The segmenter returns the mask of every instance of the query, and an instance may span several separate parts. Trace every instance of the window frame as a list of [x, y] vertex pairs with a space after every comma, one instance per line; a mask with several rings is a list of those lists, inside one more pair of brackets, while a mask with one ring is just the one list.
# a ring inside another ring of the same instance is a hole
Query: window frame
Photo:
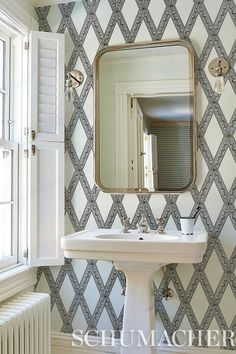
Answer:
[[12, 84], [11, 86], [13, 64], [12, 59], [12, 47], [11, 34], [6, 34], [2, 28], [0, 28], [0, 40], [5, 41], [5, 46], [3, 66], [4, 75], [3, 82], [3, 90], [1, 87], [0, 92], [4, 94], [3, 119], [3, 125], [2, 138], [0, 138], [0, 149], [6, 149], [12, 151], [12, 172], [11, 189], [12, 187], [11, 198], [9, 201], [0, 201], [0, 205], [6, 205], [10, 204], [12, 206], [11, 215], [11, 255], [6, 257], [0, 258], [0, 273], [1, 273], [18, 265], [19, 261], [19, 190], [19, 144], [15, 142], [14, 131], [14, 123], [11, 110], [11, 98], [13, 98], [13, 92], [11, 92]]
[[[14, 73], [10, 79], [11, 91], [13, 85], [14, 92], [18, 98], [17, 102], [11, 99], [10, 111], [13, 119], [17, 119], [18, 122], [14, 124], [14, 138], [18, 145], [18, 160], [19, 164], [18, 168], [19, 188], [18, 202], [19, 206], [18, 213], [18, 249], [19, 255], [17, 263], [8, 268], [0, 271], [0, 302], [5, 300], [26, 289], [33, 288], [37, 281], [37, 268], [27, 265], [27, 257], [23, 256], [28, 246], [28, 201], [29, 197], [27, 188], [28, 182], [28, 144], [27, 131], [29, 115], [28, 111], [29, 97], [29, 74], [28, 70], [29, 58], [29, 51], [24, 48], [25, 42], [28, 42], [29, 33], [34, 28], [39, 28], [35, 19], [31, 17], [19, 16], [19, 12], [15, 8], [12, 0], [9, 0], [10, 6], [7, 5], [0, 9], [0, 31], [4, 33], [11, 38], [11, 56], [18, 57], [12, 62], [16, 63]], [[21, 67], [18, 64], [20, 59]], [[18, 71], [16, 76], [15, 71]]]
[[[16, 28], [13, 24], [9, 26], [9, 22], [2, 23], [1, 12], [0, 10], [0, 31], [4, 31], [11, 38], [10, 97], [10, 102], [9, 102], [12, 132], [12, 138], [18, 147], [18, 161], [17, 165], [18, 171], [18, 220], [16, 226], [18, 233], [18, 255], [17, 262], [7, 268], [0, 270], [0, 285], [1, 283], [1, 276], [7, 276], [11, 272], [24, 267], [25, 263], [31, 266], [50, 265], [64, 265], [64, 254], [60, 246], [60, 239], [64, 234], [64, 117], [64, 34], [47, 33], [36, 31], [25, 31], [21, 28]], [[57, 115], [58, 123], [60, 128], [58, 132], [49, 137], [42, 139], [41, 134], [37, 134], [37, 128], [34, 129], [34, 124], [38, 122], [37, 108], [39, 103], [37, 95], [33, 95], [33, 89], [38, 81], [38, 59], [37, 42], [40, 38], [57, 42], [57, 58], [58, 62], [57, 67], [58, 83], [57, 108]], [[40, 154], [46, 150], [53, 151], [53, 156], [59, 160], [56, 162], [58, 179], [54, 185], [52, 193], [56, 194], [56, 211], [55, 232], [51, 243], [52, 253], [48, 254], [48, 241], [40, 231], [38, 225], [42, 224], [47, 217], [47, 213], [39, 213], [38, 201], [40, 193], [37, 181], [39, 174], [38, 163], [41, 158]], [[36, 138], [32, 139], [32, 130], [36, 130]], [[33, 144], [36, 150], [35, 156], [32, 151]], [[43, 252], [39, 253], [40, 247]], [[46, 247], [41, 247], [44, 243]]]
[[10, 201], [0, 202], [0, 206], [1, 205], [11, 204], [12, 208], [11, 241], [11, 247], [12, 255], [0, 259], [0, 272], [12, 266], [17, 264], [18, 258], [18, 234], [19, 236], [18, 229], [18, 174], [18, 144], [4, 140], [0, 139], [0, 148], [6, 149], [12, 151], [13, 155], [12, 162], [12, 176], [13, 174], [12, 183], [12, 197]]
[[[5, 44], [5, 51], [4, 56], [5, 56], [4, 60], [5, 74], [3, 79], [4, 81], [4, 88], [0, 88], [0, 93], [4, 94], [5, 95], [4, 104], [4, 124], [3, 126], [4, 130], [3, 139], [7, 140], [11, 139], [10, 132], [10, 127], [9, 123], [10, 117], [10, 74], [11, 66], [10, 61], [11, 63], [10, 48], [10, 36], [7, 36], [0, 28], [0, 40], [1, 40], [6, 43]], [[9, 139], [6, 139], [7, 136]]]

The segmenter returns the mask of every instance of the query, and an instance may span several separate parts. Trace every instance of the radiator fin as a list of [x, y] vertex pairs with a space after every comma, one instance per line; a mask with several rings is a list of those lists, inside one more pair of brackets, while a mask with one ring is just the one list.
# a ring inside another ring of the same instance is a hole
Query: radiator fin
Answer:
[[7, 302], [3, 303], [0, 309], [0, 354], [50, 354], [50, 298], [48, 294], [38, 293], [32, 293], [34, 292], [21, 295]]

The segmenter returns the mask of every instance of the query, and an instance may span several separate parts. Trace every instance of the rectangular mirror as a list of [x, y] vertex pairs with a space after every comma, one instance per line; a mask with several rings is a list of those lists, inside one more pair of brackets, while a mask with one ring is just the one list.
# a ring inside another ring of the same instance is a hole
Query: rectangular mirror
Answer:
[[189, 189], [193, 184], [195, 176], [195, 141], [194, 76], [194, 53], [188, 42], [180, 41], [162, 41], [138, 44], [131, 44], [104, 48], [97, 55], [95, 61], [95, 179], [97, 184], [103, 191], [111, 193], [146, 192], [179, 193]]

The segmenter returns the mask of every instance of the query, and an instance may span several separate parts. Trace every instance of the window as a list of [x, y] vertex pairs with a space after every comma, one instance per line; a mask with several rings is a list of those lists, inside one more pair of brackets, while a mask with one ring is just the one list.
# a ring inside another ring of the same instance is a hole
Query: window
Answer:
[[[32, 265], [54, 265], [63, 264], [64, 258], [60, 245], [60, 237], [64, 235], [64, 54], [64, 35], [39, 32], [24, 33], [11, 26], [9, 28], [1, 22], [1, 12], [0, 14], [0, 272], [22, 264], [24, 251], [28, 259], [25, 263]], [[51, 121], [55, 121], [55, 129], [51, 131]], [[25, 45], [26, 41], [30, 45]]]
[[11, 65], [10, 60], [10, 38], [0, 32], [0, 270], [10, 266], [17, 262], [17, 191], [18, 181], [17, 182], [18, 147], [13, 138], [12, 123], [10, 116], [10, 69]]

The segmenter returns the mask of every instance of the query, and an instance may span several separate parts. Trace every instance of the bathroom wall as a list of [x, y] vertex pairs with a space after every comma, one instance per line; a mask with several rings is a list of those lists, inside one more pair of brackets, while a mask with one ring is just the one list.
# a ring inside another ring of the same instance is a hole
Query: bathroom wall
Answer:
[[[179, 227], [179, 215], [190, 215], [199, 204], [202, 210], [196, 224], [196, 229], [206, 229], [209, 234], [208, 249], [201, 264], [190, 265], [176, 264], [170, 265], [164, 273], [156, 274], [154, 281], [154, 292], [157, 327], [161, 332], [164, 327], [170, 335], [176, 329], [231, 329], [236, 331], [236, 319], [235, 315], [236, 301], [236, 213], [235, 206], [236, 188], [235, 140], [236, 118], [235, 104], [236, 94], [235, 56], [236, 50], [236, 3], [232, 0], [118, 0], [86, 0], [36, 9], [41, 30], [66, 33], [66, 64], [68, 70], [75, 67], [83, 71], [85, 78], [84, 84], [78, 90], [74, 104], [66, 104], [66, 151], [65, 155], [66, 167], [66, 233], [93, 227], [121, 227], [121, 215], [127, 213], [134, 227], [143, 212], [147, 215], [150, 227], [155, 227], [155, 217], [164, 217], [167, 221], [166, 229], [175, 229]], [[197, 174], [196, 183], [191, 191], [178, 195], [111, 195], [102, 193], [94, 184], [93, 173], [93, 76], [92, 63], [97, 50], [103, 46], [120, 43], [171, 38], [182, 38], [190, 41], [195, 49], [197, 61], [196, 70], [197, 76], [196, 97], [198, 130]], [[124, 298], [121, 294], [124, 281], [123, 275], [115, 271], [111, 263], [99, 261], [67, 260], [65, 266], [39, 268], [37, 290], [51, 292], [52, 310], [52, 327], [54, 331], [70, 332], [74, 329], [121, 329], [123, 302]], [[222, 95], [216, 95], [213, 91], [214, 78], [208, 74], [208, 62], [218, 56], [223, 56], [229, 59], [231, 69], [226, 78], [226, 87]], [[175, 294], [174, 298], [168, 301], [163, 298], [162, 291], [167, 286], [171, 287]], [[229, 344], [227, 349], [232, 349]]]

